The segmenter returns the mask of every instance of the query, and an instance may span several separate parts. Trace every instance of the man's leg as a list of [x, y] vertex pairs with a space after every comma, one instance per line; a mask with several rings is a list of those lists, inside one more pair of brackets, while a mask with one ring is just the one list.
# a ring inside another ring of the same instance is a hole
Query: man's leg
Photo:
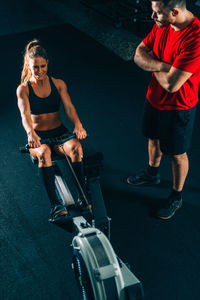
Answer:
[[176, 155], [172, 156], [172, 164], [173, 182], [173, 190], [178, 191], [176, 192], [181, 192], [183, 189], [184, 184], [188, 173], [189, 167], [189, 162], [188, 158], [187, 153], [182, 153], [184, 154]]
[[160, 143], [158, 139], [149, 139], [148, 144], [148, 145], [149, 165], [147, 169], [144, 171], [138, 174], [131, 176], [128, 177], [127, 180], [128, 183], [133, 185], [152, 184], [156, 184], [160, 183], [160, 177], [158, 173], [160, 162], [162, 157], [162, 153], [160, 149]]
[[152, 167], [159, 167], [160, 165], [161, 160], [162, 156], [162, 153], [160, 149], [160, 141], [157, 139], [149, 139], [148, 144], [149, 163], [149, 166]]
[[182, 153], [184, 154], [177, 155], [173, 155], [172, 158], [172, 164], [173, 182], [173, 186], [172, 191], [165, 206], [162, 208], [157, 211], [156, 216], [162, 219], [168, 219], [172, 217], [175, 213], [177, 209], [179, 209], [182, 205], [182, 192], [185, 181], [188, 173], [189, 167], [189, 163], [187, 153]]

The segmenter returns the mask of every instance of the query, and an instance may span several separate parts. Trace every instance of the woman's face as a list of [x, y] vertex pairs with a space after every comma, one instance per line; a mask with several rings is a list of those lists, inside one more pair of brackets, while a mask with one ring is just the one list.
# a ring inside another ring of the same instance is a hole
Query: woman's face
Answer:
[[47, 74], [48, 62], [45, 58], [41, 57], [35, 57], [33, 58], [29, 58], [28, 63], [29, 63], [29, 67], [31, 71], [33, 77], [37, 80], [43, 80]]

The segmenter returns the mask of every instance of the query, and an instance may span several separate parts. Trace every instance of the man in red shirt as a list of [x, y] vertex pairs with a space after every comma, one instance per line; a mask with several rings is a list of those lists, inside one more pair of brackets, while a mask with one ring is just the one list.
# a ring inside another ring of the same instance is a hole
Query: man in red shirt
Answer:
[[200, 22], [191, 12], [186, 9], [186, 0], [162, 0], [160, 1], [151, 1], [152, 5], [152, 19], [156, 22], [151, 31], [146, 37], [138, 46], [135, 53], [134, 60], [137, 65], [144, 70], [152, 72], [152, 78], [147, 90], [147, 98], [144, 109], [143, 124], [143, 133], [148, 139], [149, 165], [147, 169], [141, 173], [128, 177], [127, 182], [133, 185], [140, 185], [148, 183], [155, 184], [160, 183], [160, 176], [158, 171], [162, 156], [164, 154], [170, 155], [172, 159], [173, 184], [172, 191], [165, 205], [157, 211], [156, 216], [162, 219], [170, 219], [174, 214], [182, 205], [182, 191], [189, 167], [187, 153], [190, 143], [195, 115], [196, 105], [198, 101], [198, 88], [200, 80]]

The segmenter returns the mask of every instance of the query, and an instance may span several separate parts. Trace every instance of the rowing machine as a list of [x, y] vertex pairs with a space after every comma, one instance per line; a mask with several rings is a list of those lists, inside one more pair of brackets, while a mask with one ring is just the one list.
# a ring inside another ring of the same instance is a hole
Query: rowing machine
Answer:
[[[109, 240], [110, 238], [110, 220], [107, 215], [99, 181], [100, 177], [100, 168], [102, 157], [102, 153], [84, 153], [84, 160], [85, 180], [87, 188], [86, 200], [92, 204], [92, 209], [88, 214], [78, 209], [76, 204], [78, 201], [80, 190], [80, 185], [73, 171], [69, 158], [65, 155], [65, 161], [59, 156], [52, 156], [52, 162], [55, 172], [55, 180], [58, 194], [67, 208], [70, 214], [72, 223], [72, 227], [68, 227], [60, 226], [70, 231], [77, 233], [72, 241], [73, 255], [73, 261], [72, 265], [81, 295], [83, 300], [143, 300], [143, 289], [141, 283], [130, 270], [116, 255]], [[39, 141], [42, 143], [50, 144], [62, 144], [75, 136], [73, 134], [67, 137], [54, 138]], [[28, 151], [29, 147], [27, 145], [19, 150], [24, 153]], [[33, 163], [36, 164], [36, 159], [31, 157]]]

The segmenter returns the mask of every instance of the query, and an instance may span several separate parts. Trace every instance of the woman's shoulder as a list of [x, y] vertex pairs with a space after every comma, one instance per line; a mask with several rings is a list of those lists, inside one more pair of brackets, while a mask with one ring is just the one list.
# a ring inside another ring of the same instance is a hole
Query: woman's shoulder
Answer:
[[28, 93], [28, 84], [29, 83], [25, 82], [23, 83], [22, 83], [18, 86], [16, 91], [18, 95], [19, 94]]
[[68, 87], [67, 86], [64, 80], [56, 78], [51, 76], [50, 78], [51, 78], [57, 89], [60, 89]]

